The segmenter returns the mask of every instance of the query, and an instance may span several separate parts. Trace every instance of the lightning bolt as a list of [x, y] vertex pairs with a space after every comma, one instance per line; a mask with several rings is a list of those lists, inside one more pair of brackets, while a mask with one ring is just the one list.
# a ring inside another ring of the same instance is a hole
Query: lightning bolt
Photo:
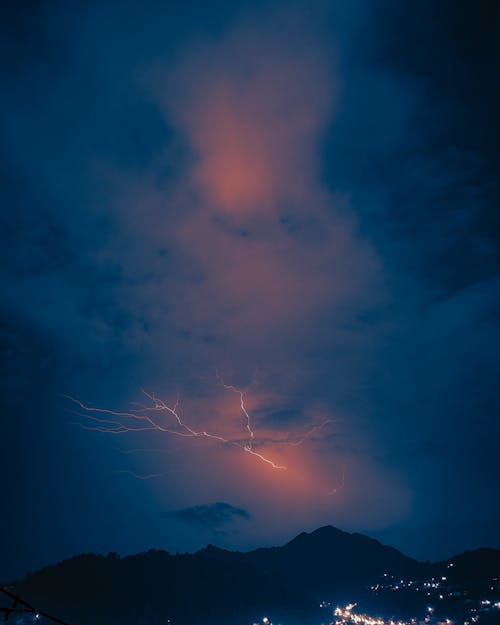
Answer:
[[338, 491], [343, 489], [345, 485], [346, 464], [344, 463], [342, 467], [341, 477], [339, 482], [337, 486], [331, 489], [327, 494], [330, 496], [332, 496], [338, 493]]
[[226, 384], [218, 371], [216, 371], [216, 376], [217, 378], [225, 389], [230, 390], [238, 395], [240, 399], [240, 408], [245, 418], [245, 426], [249, 436], [248, 442], [243, 445], [242, 447], [244, 451], [258, 458], [263, 462], [267, 463], [275, 469], [286, 470], [285, 466], [277, 464], [268, 458], [257, 452], [253, 448], [255, 436], [251, 423], [251, 419], [244, 402], [245, 391], [238, 388], [233, 385]]
[[303, 444], [307, 440], [316, 432], [322, 429], [327, 425], [334, 422], [334, 419], [326, 418], [323, 422], [314, 426], [309, 430], [299, 439], [295, 441], [287, 441], [287, 444], [294, 446], [299, 446]]
[[[243, 452], [248, 453], [277, 470], [286, 470], [286, 466], [278, 464], [269, 458], [253, 450], [253, 441], [256, 434], [252, 431], [250, 416], [245, 407], [243, 393], [234, 388], [235, 392], [240, 393], [241, 407], [247, 420], [248, 441], [244, 443], [229, 439], [217, 433], [212, 433], [205, 430], [196, 430], [185, 422], [179, 414], [179, 398], [172, 407], [154, 394], [142, 391], [151, 402], [151, 406], [139, 405], [139, 408], [128, 411], [120, 411], [89, 406], [80, 400], [68, 395], [64, 396], [78, 406], [82, 412], [75, 413], [97, 425], [90, 425], [80, 422], [76, 424], [83, 429], [116, 435], [134, 432], [156, 431], [191, 438], [208, 438], [224, 444], [240, 448]], [[173, 416], [174, 428], [161, 422], [161, 418], [154, 418], [150, 413], [163, 413]], [[159, 477], [155, 474], [147, 477]]]
[[[288, 468], [254, 449], [267, 443], [271, 445], [299, 446], [334, 420], [328, 418], [313, 426], [300, 437], [294, 440], [288, 435], [285, 439], [271, 438], [263, 439], [256, 436], [250, 413], [245, 403], [245, 397], [253, 383], [248, 387], [243, 389], [231, 384], [227, 384], [220, 373], [216, 370], [216, 378], [224, 389], [237, 395], [240, 413], [243, 418], [243, 425], [246, 436], [240, 439], [228, 438], [220, 433], [199, 429], [187, 423], [181, 415], [179, 410], [180, 398], [178, 393], [174, 404], [170, 405], [155, 394], [141, 389], [143, 396], [149, 401], [145, 403], [133, 403], [128, 411], [124, 411], [90, 406], [80, 400], [69, 395], [64, 396], [80, 409], [74, 413], [86, 421], [75, 424], [86, 430], [115, 435], [152, 431], [187, 438], [203, 438], [212, 440], [220, 444], [238, 449], [275, 470], [284, 471]], [[149, 479], [162, 476], [167, 473], [150, 474], [141, 476], [131, 471], [122, 471], [140, 479]], [[128, 452], [152, 451], [147, 449], [135, 449]]]

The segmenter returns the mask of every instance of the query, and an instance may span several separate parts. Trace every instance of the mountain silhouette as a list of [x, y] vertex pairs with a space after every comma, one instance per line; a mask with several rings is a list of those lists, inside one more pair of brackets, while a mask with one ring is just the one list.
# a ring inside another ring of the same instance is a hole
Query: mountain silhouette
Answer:
[[320, 600], [330, 595], [333, 588], [338, 596], [344, 588], [347, 592], [353, 587], [364, 586], [387, 571], [403, 576], [416, 575], [420, 572], [421, 564], [398, 551], [362, 534], [345, 532], [330, 525], [318, 529], [309, 534], [303, 532], [283, 547], [258, 549], [246, 555], [248, 560], [254, 564], [272, 571], [302, 588], [307, 588], [309, 594]]
[[222, 624], [251, 623], [269, 613], [276, 622], [305, 625], [318, 622], [318, 605], [320, 601], [348, 601], [366, 594], [367, 585], [383, 578], [384, 573], [405, 578], [447, 574], [458, 580], [473, 581], [500, 571], [500, 550], [481, 549], [463, 554], [442, 563], [422, 564], [396, 550], [362, 534], [345, 532], [329, 525], [309, 533], [303, 532], [283, 546], [257, 549], [249, 552], [233, 552], [210, 545], [195, 553], [172, 555], [164, 551], [153, 550], [131, 556], [85, 554], [73, 557], [29, 575], [16, 585], [16, 590], [23, 598], [74, 625], [150, 625], [216, 623]]

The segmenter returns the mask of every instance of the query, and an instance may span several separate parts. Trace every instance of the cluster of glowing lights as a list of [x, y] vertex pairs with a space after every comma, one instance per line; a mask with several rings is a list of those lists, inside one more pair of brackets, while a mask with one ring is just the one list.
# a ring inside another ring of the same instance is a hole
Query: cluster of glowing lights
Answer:
[[[429, 625], [433, 624], [438, 625], [453, 625], [457, 622], [449, 618], [442, 617], [436, 618], [434, 606], [427, 606], [425, 611], [426, 615], [420, 618], [414, 617], [404, 620], [396, 620], [392, 618], [385, 619], [379, 616], [372, 616], [362, 613], [358, 613], [354, 611], [358, 603], [349, 603], [343, 607], [338, 605], [333, 612], [335, 619], [330, 625], [416, 625], [425, 624]], [[480, 611], [489, 611], [488, 609], [493, 608], [500, 609], [500, 601], [495, 601], [488, 599], [482, 599], [479, 603]], [[479, 614], [469, 615], [463, 622], [463, 625], [471, 625], [479, 621]], [[253, 625], [273, 625], [268, 617], [263, 617], [260, 622], [253, 623]], [[329, 608], [332, 604], [326, 600], [319, 603], [319, 608]], [[473, 607], [472, 612], [478, 612]], [[389, 575], [384, 574], [385, 578]]]
[[[179, 407], [180, 402], [179, 395], [174, 404], [170, 405], [153, 393], [142, 391], [148, 402], [135, 404], [129, 410], [124, 411], [90, 406], [71, 396], [65, 396], [80, 409], [77, 413], [84, 421], [77, 424], [84, 429], [115, 435], [152, 431], [187, 438], [201, 438], [210, 439], [221, 444], [237, 448], [253, 457], [259, 462], [264, 463], [274, 470], [284, 471], [288, 468], [255, 449], [259, 442], [253, 427], [251, 417], [245, 404], [246, 391], [226, 383], [217, 371], [217, 378], [224, 389], [237, 395], [239, 399], [239, 410], [244, 422], [245, 438], [241, 439], [229, 438], [220, 432], [213, 432], [202, 429], [196, 429], [187, 423], [181, 415]], [[279, 444], [280, 445], [299, 446], [330, 423], [332, 419], [327, 418], [312, 427], [301, 436], [295, 439], [264, 439], [267, 445]], [[126, 472], [140, 479], [147, 479], [164, 475], [159, 473], [141, 476], [131, 471]]]
[[[434, 613], [434, 607], [430, 606], [427, 607], [427, 614], [423, 620], [413, 617], [408, 620], [403, 620], [385, 619], [381, 617], [375, 617], [364, 614], [359, 614], [353, 611], [357, 604], [351, 603], [343, 607], [337, 606], [334, 611], [334, 615], [336, 619], [331, 625], [416, 625], [422, 623], [435, 623], [438, 625], [454, 625], [454, 621], [448, 618], [445, 618], [437, 620], [433, 617]], [[464, 621], [464, 625], [469, 625], [478, 621], [479, 616], [473, 616], [468, 620]]]
[[[429, 591], [433, 589], [435, 590], [440, 588], [441, 582], [446, 581], [447, 577], [442, 577], [440, 582], [435, 580], [433, 577], [431, 581], [420, 582], [412, 580], [404, 580], [394, 581], [388, 584], [382, 584], [378, 583], [371, 586], [371, 590], [375, 592], [379, 591], [390, 590], [410, 589], [418, 592], [419, 590]], [[388, 577], [388, 574], [384, 573], [384, 577]], [[431, 592], [427, 592], [427, 595], [430, 596]], [[444, 598], [441, 594], [440, 598]], [[389, 576], [393, 579], [393, 576]]]
[[[383, 573], [384, 578], [388, 578], [393, 581], [384, 584], [378, 583], [371, 586], [370, 589], [376, 594], [386, 591], [410, 590], [414, 592], [423, 592], [434, 600], [442, 601], [449, 598], [467, 597], [469, 590], [454, 586], [449, 586], [449, 582], [447, 576], [441, 576], [439, 581], [434, 577], [427, 581], [402, 580], [386, 573]], [[463, 621], [464, 625], [471, 625], [479, 620], [478, 612], [491, 612], [496, 610], [500, 610], [500, 601], [496, 599], [484, 598], [477, 601], [476, 607], [469, 607], [470, 613], [468, 618]], [[491, 591], [500, 589], [499, 578], [492, 578], [489, 587]], [[429, 623], [435, 610], [434, 606], [427, 606], [427, 615], [424, 621]], [[437, 622], [445, 625], [451, 625], [454, 621], [446, 619]], [[455, 565], [451, 562], [447, 564], [447, 568], [451, 568]], [[469, 604], [473, 602], [469, 599]]]
[[[470, 592], [466, 589], [455, 585], [450, 586], [448, 578], [442, 575], [439, 580], [434, 577], [427, 581], [403, 580], [384, 572], [383, 577], [392, 581], [382, 584], [378, 583], [371, 586], [371, 590], [376, 593], [387, 591], [410, 590], [414, 592], [423, 592], [434, 600], [442, 601], [447, 598], [467, 598]], [[466, 625], [472, 625], [479, 622], [480, 614], [491, 614], [500, 609], [500, 600], [496, 598], [485, 598], [473, 600], [468, 598], [467, 617], [459, 623]], [[410, 624], [415, 622], [426, 624], [436, 623], [438, 625], [452, 625], [459, 622], [447, 618], [436, 618], [435, 607], [429, 605], [426, 609], [426, 615], [423, 620], [413, 619], [409, 621]], [[489, 583], [490, 591], [500, 590], [500, 578], [493, 577]], [[339, 623], [354, 623], [363, 621], [347, 620]], [[454, 566], [453, 562], [449, 562], [447, 566], [448, 570]]]
[[254, 623], [253, 625], [273, 625], [273, 624], [267, 616], [264, 616], [261, 620], [260, 624], [259, 622]]
[[[334, 611], [334, 615], [336, 618], [335, 625], [404, 625], [408, 625], [408, 623], [400, 620], [396, 621], [392, 619], [386, 620], [380, 617], [375, 617], [364, 614], [358, 614], [353, 611], [357, 604], [355, 603], [351, 603], [343, 607], [337, 606]], [[417, 621], [412, 619], [410, 623], [416, 623]]]

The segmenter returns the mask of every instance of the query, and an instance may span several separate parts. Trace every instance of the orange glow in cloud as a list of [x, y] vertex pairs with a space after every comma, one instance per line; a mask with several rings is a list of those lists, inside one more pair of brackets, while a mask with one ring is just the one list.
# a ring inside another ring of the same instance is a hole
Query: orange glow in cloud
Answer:
[[170, 109], [189, 138], [197, 161], [190, 174], [194, 186], [200, 191], [203, 203], [223, 214], [241, 216], [276, 213], [280, 203], [306, 199], [315, 184], [316, 167], [315, 156], [318, 138], [328, 122], [332, 111], [334, 76], [323, 50], [311, 40], [294, 39], [293, 32], [298, 27], [284, 13], [279, 19], [290, 28], [287, 36], [280, 36], [269, 23], [237, 29], [218, 45], [202, 47], [189, 55], [178, 71], [179, 99]]
[[[321, 137], [333, 119], [337, 84], [328, 49], [304, 30], [300, 21], [283, 13], [255, 24], [244, 24], [216, 41], [188, 46], [175, 72], [169, 74], [168, 100], [162, 100], [168, 122], [189, 147], [189, 160], [162, 198], [156, 189], [135, 193], [129, 216], [133, 232], [144, 238], [152, 249], [167, 249], [177, 260], [175, 275], [141, 284], [148, 300], [154, 299], [152, 354], [159, 368], [169, 361], [183, 388], [183, 375], [198, 379], [212, 374], [217, 368], [223, 371], [228, 384], [246, 384], [257, 365], [266, 373], [245, 395], [245, 406], [251, 417], [252, 436], [237, 393], [219, 386], [216, 391], [190, 384], [178, 407], [187, 429], [178, 422], [159, 428], [157, 410], [152, 421], [135, 422], [154, 435], [167, 434], [162, 469], [181, 472], [186, 501], [250, 498], [278, 522], [292, 512], [301, 524], [335, 510], [342, 504], [361, 510], [370, 500], [385, 501], [387, 492], [401, 488], [355, 450], [362, 447], [355, 435], [343, 448], [336, 436], [343, 434], [343, 422], [336, 421], [335, 398], [328, 387], [320, 397], [315, 379], [325, 351], [345, 350], [345, 327], [380, 298], [380, 268], [374, 249], [359, 236], [348, 199], [331, 192], [323, 183], [320, 162]], [[159, 397], [174, 397], [176, 382], [159, 373], [156, 380], [143, 380], [145, 386], [156, 389]], [[296, 396], [301, 398], [294, 419], [272, 417], [292, 406]], [[183, 437], [181, 453], [169, 455], [170, 439]], [[143, 204], [151, 200], [153, 219], [142, 219]], [[350, 333], [348, 349], [363, 338]], [[154, 466], [145, 475], [160, 475]], [[135, 314], [143, 318], [140, 301]], [[166, 409], [161, 416], [176, 417]], [[134, 420], [123, 416], [130, 427]]]
[[[289, 468], [276, 459], [277, 455], [284, 456], [283, 450], [288, 447], [296, 449], [309, 441], [322, 430], [333, 423], [331, 419], [323, 419], [314, 423], [306, 430], [297, 434], [268, 428], [256, 429], [251, 412], [256, 403], [247, 401], [248, 389], [242, 389], [226, 383], [217, 371], [217, 380], [224, 391], [231, 397], [232, 401], [217, 397], [205, 398], [204, 403], [204, 411], [212, 410], [215, 417], [210, 419], [210, 426], [195, 424], [182, 415], [179, 398], [173, 403], [169, 404], [154, 394], [143, 391], [144, 401], [135, 404], [127, 410], [120, 410], [89, 406], [77, 399], [67, 397], [76, 407], [76, 413], [81, 419], [79, 425], [84, 429], [117, 436], [150, 433], [157, 435], [167, 435], [191, 439], [203, 439], [220, 444], [230, 451], [238, 450], [254, 461], [276, 471], [285, 471]], [[160, 472], [140, 478], [145, 479], [162, 476]], [[296, 450], [291, 458], [298, 455]], [[292, 471], [297, 474], [297, 467]]]
[[271, 350], [290, 366], [289, 347], [298, 341], [308, 349], [312, 326], [366, 300], [372, 288], [367, 288], [379, 267], [369, 245], [359, 242], [346, 200], [330, 194], [321, 182], [318, 143], [331, 119], [334, 106], [335, 73], [324, 49], [303, 33], [291, 16], [281, 15], [275, 19], [290, 27], [284, 37], [276, 33], [275, 21], [237, 29], [219, 43], [194, 46], [175, 74], [175, 97], [167, 103], [168, 113], [191, 146], [193, 158], [185, 172], [180, 196], [192, 198], [174, 229], [175, 243], [196, 270], [199, 279], [188, 281], [177, 294], [178, 323], [190, 321], [195, 328], [221, 337], [233, 353], [221, 362], [220, 353], [210, 356], [214, 367], [233, 368], [236, 360], [248, 359], [251, 367], [260, 364], [267, 369]]

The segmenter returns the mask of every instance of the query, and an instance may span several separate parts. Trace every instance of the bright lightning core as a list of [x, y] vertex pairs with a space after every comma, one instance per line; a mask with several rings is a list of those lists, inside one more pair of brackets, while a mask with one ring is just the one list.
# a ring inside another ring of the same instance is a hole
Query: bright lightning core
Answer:
[[[232, 419], [241, 422], [241, 435], [228, 435], [229, 426], [222, 431], [195, 428], [181, 415], [179, 395], [174, 404], [168, 404], [153, 393], [142, 391], [147, 401], [135, 404], [127, 411], [123, 411], [89, 406], [78, 399], [67, 396], [80, 410], [76, 412], [83, 420], [77, 424], [82, 428], [113, 435], [131, 434], [143, 432], [153, 432], [186, 438], [200, 438], [209, 439], [218, 444], [234, 448], [254, 458], [256, 462], [263, 463], [272, 470], [286, 471], [287, 466], [278, 463], [276, 459], [256, 450], [276, 446], [299, 446], [333, 421], [327, 418], [317, 423], [299, 436], [259, 436], [254, 429], [250, 412], [244, 400], [249, 389], [241, 389], [226, 382], [217, 371], [216, 378], [224, 390], [237, 396], [237, 412]], [[129, 471], [130, 474], [143, 479], [160, 476], [160, 474], [141, 476]]]

